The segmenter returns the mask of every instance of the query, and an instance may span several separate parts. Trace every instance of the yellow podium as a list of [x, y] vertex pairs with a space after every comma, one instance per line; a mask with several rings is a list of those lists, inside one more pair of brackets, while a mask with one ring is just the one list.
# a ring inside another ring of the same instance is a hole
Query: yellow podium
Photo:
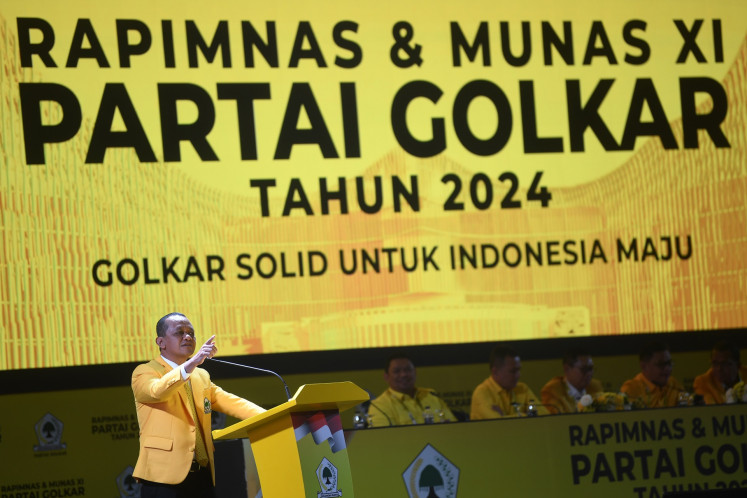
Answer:
[[224, 429], [213, 431], [214, 440], [249, 438], [255, 459], [264, 498], [288, 498], [305, 497], [324, 498], [339, 497], [350, 498], [354, 496], [350, 466], [339, 413], [369, 399], [368, 393], [351, 382], [332, 383], [302, 385], [290, 400], [263, 413], [240, 422]]

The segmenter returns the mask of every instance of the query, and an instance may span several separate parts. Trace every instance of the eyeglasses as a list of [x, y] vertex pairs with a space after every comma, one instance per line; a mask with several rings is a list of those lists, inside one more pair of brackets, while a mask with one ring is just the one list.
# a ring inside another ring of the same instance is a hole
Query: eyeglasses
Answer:
[[668, 360], [666, 361], [661, 361], [654, 364], [657, 367], [661, 368], [672, 367], [674, 366], [674, 362], [672, 360]]
[[590, 373], [594, 371], [594, 365], [585, 365], [577, 367], [579, 370], [581, 372], [585, 374]]
[[715, 368], [732, 367], [732, 368], [737, 366], [737, 363], [733, 360], [719, 361], [715, 360], [711, 362], [712, 367]]

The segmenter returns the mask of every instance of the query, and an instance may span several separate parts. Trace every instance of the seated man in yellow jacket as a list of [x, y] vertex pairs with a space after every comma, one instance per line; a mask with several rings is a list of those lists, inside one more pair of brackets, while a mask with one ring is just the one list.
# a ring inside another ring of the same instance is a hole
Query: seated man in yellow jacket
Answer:
[[132, 375], [132, 386], [140, 431], [140, 451], [133, 475], [141, 484], [141, 498], [202, 498], [214, 496], [214, 447], [211, 435], [211, 414], [213, 409], [241, 419], [266, 411], [256, 404], [224, 391], [211, 382], [209, 373], [198, 366], [217, 352], [213, 334], [196, 352], [195, 331], [190, 321], [181, 313], [170, 313], [159, 320], [156, 327], [156, 343], [162, 353], [151, 362], [137, 366]]
[[678, 406], [680, 395], [685, 392], [682, 386], [672, 375], [673, 363], [668, 346], [659, 340], [645, 344], [639, 355], [641, 372], [632, 379], [626, 381], [619, 390], [626, 394], [632, 402], [642, 404], [649, 408]]
[[526, 384], [519, 382], [521, 371], [521, 363], [520, 358], [514, 350], [506, 346], [498, 345], [491, 352], [489, 362], [491, 374], [487, 379], [477, 386], [472, 395], [470, 419], [475, 420], [518, 416], [531, 414], [530, 405], [534, 405], [537, 414], [545, 415], [549, 413], [540, 404], [539, 399]]
[[695, 394], [702, 396], [705, 404], [722, 404], [726, 402], [726, 391], [741, 380], [747, 377], [747, 367], [742, 367], [740, 361], [740, 350], [733, 344], [726, 341], [721, 341], [714, 345], [711, 355], [711, 368], [706, 372], [696, 377], [693, 385]]
[[457, 420], [445, 402], [435, 394], [434, 390], [426, 388], [416, 387], [416, 369], [411, 359], [404, 354], [398, 353], [389, 357], [385, 365], [384, 378], [388, 385], [388, 389], [370, 403], [368, 411], [370, 426], [374, 427], [456, 421]]
[[555, 377], [548, 382], [541, 390], [542, 403], [550, 413], [578, 413], [578, 402], [586, 393], [592, 396], [603, 391], [601, 383], [593, 378], [594, 366], [592, 358], [588, 351], [580, 348], [576, 348], [568, 351], [563, 358], [563, 367], [564, 375]]

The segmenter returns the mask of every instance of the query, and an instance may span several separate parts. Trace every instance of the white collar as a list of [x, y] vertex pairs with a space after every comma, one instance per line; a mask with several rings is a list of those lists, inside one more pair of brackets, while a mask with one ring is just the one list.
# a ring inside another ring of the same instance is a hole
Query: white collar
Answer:
[[181, 366], [172, 361], [166, 358], [162, 355], [161, 354], [161, 358], [170, 366], [174, 369], [180, 368], [178, 367]]

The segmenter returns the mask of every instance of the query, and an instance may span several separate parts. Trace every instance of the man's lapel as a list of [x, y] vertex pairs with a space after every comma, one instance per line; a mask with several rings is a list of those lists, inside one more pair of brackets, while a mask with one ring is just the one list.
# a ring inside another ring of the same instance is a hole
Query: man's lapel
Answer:
[[[191, 419], [194, 419], [192, 407], [190, 405], [186, 390], [186, 382], [177, 391], [180, 399], [186, 411]], [[161, 368], [160, 372], [162, 376], [173, 370], [172, 367], [165, 362], [162, 357], [158, 356], [155, 360]]]

